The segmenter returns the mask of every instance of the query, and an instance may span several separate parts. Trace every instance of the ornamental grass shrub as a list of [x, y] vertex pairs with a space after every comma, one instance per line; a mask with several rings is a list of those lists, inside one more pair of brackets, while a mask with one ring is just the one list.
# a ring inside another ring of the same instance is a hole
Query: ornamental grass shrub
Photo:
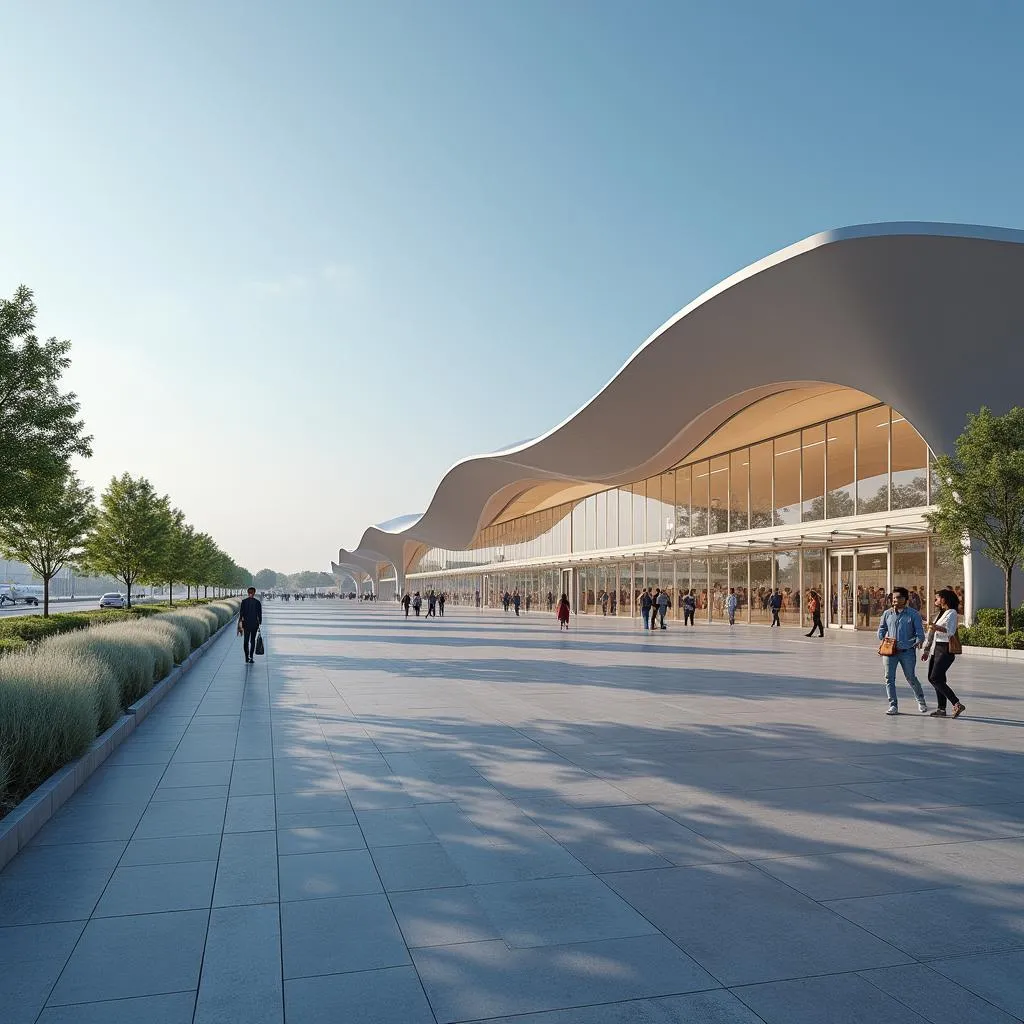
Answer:
[[179, 611], [167, 613], [161, 616], [161, 621], [166, 621], [181, 626], [189, 635], [192, 650], [198, 649], [211, 635], [211, 624], [209, 618], [196, 616], [196, 608], [189, 608]]
[[155, 636], [160, 636], [170, 651], [172, 664], [179, 664], [187, 659], [192, 649], [190, 633], [183, 625], [168, 620], [165, 616], [150, 618], [146, 623], [147, 628], [152, 631]]
[[125, 709], [150, 691], [156, 681], [164, 677], [173, 667], [173, 654], [170, 641], [165, 631], [154, 627], [154, 622], [141, 620], [134, 622], [118, 622], [96, 625], [84, 630], [47, 641], [46, 646], [70, 651], [92, 654], [100, 659], [117, 681], [120, 706]]
[[[220, 627], [222, 615], [201, 605], [158, 615], [88, 618], [84, 625], [31, 642], [19, 636], [0, 638], [0, 679], [0, 815], [64, 765], [82, 755], [94, 739], [117, 721], [127, 707], [141, 697]], [[34, 622], [47, 621], [32, 616]]]
[[210, 604], [206, 607], [216, 615], [220, 626], [226, 625], [235, 616], [237, 609], [229, 603], [225, 601], [219, 601]]
[[81, 756], [98, 734], [110, 726], [120, 715], [120, 695], [107, 667], [99, 658], [87, 653], [42, 647], [11, 653], [0, 659], [0, 750], [5, 751], [8, 764], [8, 794], [20, 799], [69, 761]]

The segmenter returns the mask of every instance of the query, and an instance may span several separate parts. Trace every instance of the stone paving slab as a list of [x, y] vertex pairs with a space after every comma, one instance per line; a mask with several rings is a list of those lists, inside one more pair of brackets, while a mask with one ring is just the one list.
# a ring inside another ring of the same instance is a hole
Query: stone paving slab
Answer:
[[562, 635], [547, 615], [513, 617], [448, 609], [444, 620], [405, 620], [391, 607], [324, 601], [267, 605], [268, 655], [247, 669], [232, 635], [224, 635], [0, 875], [0, 1014], [5, 1024], [230, 1024], [314, 1024], [318, 1022], [562, 1024], [903, 1024], [999, 1024], [1024, 1019], [1024, 665], [960, 658], [951, 673], [969, 713], [956, 721], [909, 714], [887, 719], [878, 656], [857, 636], [807, 642], [797, 631], [714, 627], [643, 634], [634, 622], [581, 617]]

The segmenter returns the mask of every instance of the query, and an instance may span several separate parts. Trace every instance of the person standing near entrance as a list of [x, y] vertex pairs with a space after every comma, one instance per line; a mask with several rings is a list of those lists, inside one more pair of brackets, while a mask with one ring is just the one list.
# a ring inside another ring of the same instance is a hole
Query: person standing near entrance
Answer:
[[928, 660], [928, 680], [937, 692], [937, 709], [931, 713], [931, 717], [946, 717], [947, 700], [951, 705], [954, 719], [967, 710], [947, 683], [947, 672], [955, 660], [955, 655], [951, 651], [950, 639], [957, 636], [959, 599], [952, 589], [942, 589], [935, 595], [937, 618], [927, 626], [928, 636], [921, 659]]
[[641, 591], [639, 599], [640, 610], [643, 622], [643, 630], [649, 630], [649, 620], [653, 601], [649, 588]]
[[254, 653], [256, 640], [262, 621], [262, 603], [255, 597], [256, 591], [255, 587], [249, 587], [247, 591], [247, 597], [241, 601], [237, 631], [243, 638], [243, 651], [245, 663], [250, 664], [254, 663]]
[[[667, 611], [671, 604], [671, 600], [666, 590], [661, 590], [658, 595], [655, 606], [660, 627], [661, 630], [666, 630], [665, 620]], [[653, 619], [651, 628], [654, 628]]]
[[920, 614], [908, 605], [908, 590], [903, 587], [895, 587], [892, 596], [892, 606], [883, 613], [877, 633], [881, 645], [879, 651], [883, 658], [887, 696], [889, 705], [886, 715], [893, 716], [899, 714], [895, 684], [896, 668], [900, 666], [917, 699], [919, 712], [924, 713], [928, 710], [922, 687], [916, 676], [916, 649], [921, 648], [925, 641], [925, 633]]
[[513, 591], [512, 600], [511, 598], [516, 618], [520, 615], [521, 598], [517, 588]]
[[437, 595], [437, 609], [440, 617], [444, 617], [444, 609], [446, 601], [446, 596], [444, 592], [442, 592]]
[[735, 592], [735, 588], [730, 587], [729, 593], [726, 602], [726, 609], [730, 626], [735, 625], [735, 617], [738, 604], [738, 599]]
[[820, 637], [824, 638], [824, 632], [821, 614], [821, 600], [816, 591], [811, 590], [809, 594], [808, 605], [808, 609], [812, 617], [812, 624], [810, 632], [805, 636], [813, 637], [817, 629]]
[[404, 610], [405, 616], [407, 619], [409, 616], [409, 610], [411, 602], [410, 596], [407, 591], [403, 596], [401, 600], [401, 604]]
[[770, 627], [781, 626], [779, 614], [783, 604], [783, 598], [778, 588], [775, 589], [768, 601], [772, 616]]
[[550, 612], [552, 609], [554, 604], [554, 600], [552, 592], [548, 591], [546, 598], [548, 611]]
[[684, 627], [687, 625], [694, 626], [694, 621], [696, 606], [696, 598], [694, 590], [690, 589], [683, 597], [682, 602], [684, 617]]
[[569, 626], [570, 610], [570, 603], [567, 595], [563, 593], [558, 603], [556, 615], [559, 624], [560, 632], [562, 628], [568, 630]]

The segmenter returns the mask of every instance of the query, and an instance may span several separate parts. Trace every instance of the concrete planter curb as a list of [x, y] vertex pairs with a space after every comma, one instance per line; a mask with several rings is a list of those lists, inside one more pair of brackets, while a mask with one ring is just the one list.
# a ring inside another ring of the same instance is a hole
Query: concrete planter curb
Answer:
[[58, 770], [22, 801], [7, 816], [0, 820], [0, 871], [22, 849], [122, 743], [180, 679], [206, 652], [225, 630], [234, 625], [232, 620], [221, 628], [162, 679], [142, 698], [129, 707], [124, 715], [106, 731], [97, 737], [81, 757]]
[[963, 655], [1001, 661], [1024, 662], [1024, 651], [1008, 649], [977, 647], [968, 645], [963, 647]]

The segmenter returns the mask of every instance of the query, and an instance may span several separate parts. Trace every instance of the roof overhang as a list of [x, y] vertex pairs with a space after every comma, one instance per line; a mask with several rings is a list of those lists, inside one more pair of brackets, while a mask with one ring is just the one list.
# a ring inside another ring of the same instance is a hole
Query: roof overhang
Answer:
[[[390, 561], [404, 570], [426, 546], [464, 550], [486, 525], [660, 472], [695, 453], [721, 428], [737, 421], [757, 402], [804, 401], [836, 388], [858, 392], [898, 409], [936, 451], [949, 450], [969, 413], [985, 404], [1000, 411], [1016, 401], [1024, 368], [1024, 231], [939, 224], [884, 224], [849, 228], [813, 236], [737, 273], [689, 304], [644, 342], [606, 386], [578, 411], [538, 439], [491, 454], [461, 460], [444, 475], [425, 513], [403, 529], [368, 528], [353, 555]], [[625, 409], [655, 411], [666, 431], [631, 429], [621, 422]]]

